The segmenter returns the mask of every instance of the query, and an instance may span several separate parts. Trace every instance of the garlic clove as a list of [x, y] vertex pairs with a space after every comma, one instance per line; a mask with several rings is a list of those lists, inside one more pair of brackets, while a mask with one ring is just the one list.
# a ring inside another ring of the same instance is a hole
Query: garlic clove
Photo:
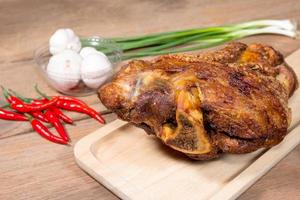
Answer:
[[66, 34], [68, 37], [68, 38], [72, 38], [71, 39], [78, 37], [77, 36], [73, 30], [69, 28], [66, 28], [64, 29]]
[[66, 35], [64, 29], [59, 29], [52, 35], [49, 41], [49, 45], [51, 54], [56, 54], [64, 50], [69, 41], [68, 35]]
[[88, 76], [84, 78], [84, 81], [85, 85], [89, 87], [90, 88], [94, 89], [98, 89], [99, 87], [100, 86], [104, 84], [111, 76], [111, 72], [106, 72], [106, 76], [105, 74], [102, 74], [102, 75], [98, 77], [94, 77], [92, 78]]
[[48, 77], [51, 81], [51, 82], [54, 86], [56, 88], [61, 91], [66, 91], [74, 87], [79, 83], [80, 79], [80, 71], [82, 59], [80, 55], [75, 52], [71, 50], [65, 50], [60, 53], [55, 55], [50, 58], [47, 68], [47, 73]]
[[65, 48], [72, 50], [76, 52], [79, 52], [81, 48], [81, 43], [79, 37], [75, 37], [77, 38], [72, 39], [72, 41], [68, 43], [67, 47]]
[[83, 81], [88, 87], [96, 89], [109, 79], [112, 76], [113, 72], [112, 65], [108, 58], [104, 55], [97, 53], [90, 53], [90, 54], [83, 58], [82, 64], [81, 67], [81, 78]]
[[57, 46], [62, 45], [66, 45], [68, 43], [69, 39], [69, 35], [67, 33], [66, 35], [65, 29], [59, 29], [50, 37], [49, 44], [50, 45]]
[[106, 56], [105, 54], [99, 51], [98, 51], [93, 47], [85, 47], [81, 49], [80, 54], [83, 58], [84, 58], [90, 54], [94, 53], [98, 53], [104, 56]]
[[95, 48], [91, 47], [83, 47], [80, 52], [80, 54], [82, 57], [83, 58], [92, 53], [97, 53], [98, 52]]
[[59, 53], [66, 49], [69, 49], [79, 52], [81, 48], [81, 44], [80, 39], [74, 32], [73, 30], [69, 29], [58, 29], [51, 37], [49, 41], [49, 50], [52, 55], [58, 54]]

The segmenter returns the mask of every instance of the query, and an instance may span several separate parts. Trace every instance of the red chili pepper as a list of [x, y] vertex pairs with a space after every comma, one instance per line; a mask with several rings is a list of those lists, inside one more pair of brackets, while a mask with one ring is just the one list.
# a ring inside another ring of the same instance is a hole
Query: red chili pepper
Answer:
[[57, 96], [58, 98], [58, 100], [71, 101], [72, 101], [80, 105], [84, 106], [88, 106], [86, 103], [78, 99], [72, 97], [66, 96]]
[[[59, 118], [63, 120], [65, 123], [72, 124], [74, 123], [72, 119], [66, 115], [59, 109], [54, 106], [53, 106], [50, 108], [53, 113]], [[34, 104], [39, 105], [44, 103], [50, 100], [46, 99], [38, 99], [36, 100], [32, 100], [32, 104]]]
[[57, 100], [56, 104], [55, 105], [60, 108], [66, 110], [78, 112], [86, 114], [95, 119], [104, 125], [105, 121], [102, 116], [93, 109], [87, 106], [84, 106], [76, 103], [76, 102], [60, 100]]
[[26, 113], [31, 112], [39, 111], [44, 110], [55, 104], [58, 99], [59, 98], [54, 98], [50, 100], [49, 101], [39, 105], [33, 104], [27, 104], [25, 103], [20, 99], [14, 96], [10, 95], [5, 95], [6, 98], [10, 104], [11, 108], [20, 112]]
[[42, 112], [38, 111], [34, 112], [29, 113], [34, 117], [44, 122], [49, 123], [49, 121]]
[[28, 118], [30, 121], [33, 129], [40, 135], [50, 141], [61, 144], [67, 144], [68, 142], [60, 137], [58, 137], [51, 133], [47, 127], [43, 125], [40, 121], [29, 116], [28, 117]]
[[[76, 98], [71, 97], [67, 96], [53, 96], [52, 98], [57, 97], [58, 97], [59, 100], [70, 101], [76, 102], [78, 104], [84, 106], [89, 106], [86, 103]], [[51, 97], [47, 95], [41, 91], [39, 90], [38, 85], [35, 85], [35, 88], [36, 92], [45, 98], [49, 100], [51, 99]]]
[[[101, 115], [97, 113], [98, 112], [91, 108], [86, 104], [82, 101], [78, 99], [72, 97], [64, 96], [55, 96], [52, 98], [58, 98], [57, 102], [59, 101], [60, 103], [61, 101], [60, 105], [62, 105], [62, 102], [63, 102], [65, 106], [68, 105], [77, 105], [75, 109], [71, 108], [68, 106], [63, 108], [61, 108], [66, 110], [79, 112], [87, 114], [92, 117], [94, 118], [101, 123], [105, 124], [105, 121]], [[61, 114], [60, 113], [60, 118], [67, 123], [73, 123], [73, 120], [67, 116], [65, 115], [58, 109]], [[33, 100], [33, 103], [39, 103], [47, 101], [46, 97], [45, 99], [37, 100]], [[69, 107], [69, 110], [68, 108], [66, 107]], [[56, 104], [57, 107], [57, 103]]]
[[17, 121], [28, 121], [27, 117], [21, 114], [20, 114], [13, 112], [5, 110], [1, 108], [0, 109], [0, 119], [8, 120]]
[[68, 141], [69, 141], [68, 135], [67, 134], [63, 126], [59, 120], [59, 118], [57, 118], [55, 114], [50, 110], [46, 110], [45, 115], [45, 116], [54, 127], [57, 131], [63, 140]]
[[[66, 110], [73, 111], [77, 112], [84, 113], [95, 119], [101, 123], [105, 124], [105, 121], [102, 116], [93, 109], [88, 106], [87, 104], [80, 100], [72, 97], [64, 96], [54, 96], [53, 98], [57, 97], [58, 99], [57, 103], [56, 101], [56, 106]], [[45, 98], [49, 100], [51, 97], [40, 91], [37, 85], [35, 85], [35, 89], [37, 93], [38, 93]]]
[[66, 115], [59, 109], [55, 107], [52, 107], [50, 108], [53, 113], [59, 118], [63, 120], [64, 122], [69, 124], [73, 124], [74, 122], [71, 118]]
[[35, 99], [31, 100], [30, 104], [31, 103], [35, 105], [41, 105], [48, 102], [49, 100], [44, 98], [42, 99]]

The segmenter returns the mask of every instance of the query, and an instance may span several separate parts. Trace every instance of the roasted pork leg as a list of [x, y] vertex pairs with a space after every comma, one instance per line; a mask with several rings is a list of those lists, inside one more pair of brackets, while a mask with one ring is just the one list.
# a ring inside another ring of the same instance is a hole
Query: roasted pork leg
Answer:
[[293, 70], [284, 63], [283, 55], [269, 46], [260, 44], [247, 45], [242, 43], [230, 43], [221, 50], [197, 55], [181, 54], [161, 56], [151, 61], [135, 60], [122, 67], [110, 82], [99, 89], [99, 98], [106, 107], [114, 112], [122, 119], [130, 122], [139, 127], [143, 128], [146, 132], [159, 138], [162, 142], [175, 150], [185, 154], [193, 159], [204, 160], [215, 158], [224, 153], [248, 153], [264, 147], [271, 147], [281, 142], [287, 133], [287, 129], [291, 120], [291, 112], [288, 106], [288, 99], [298, 86], [297, 78]]

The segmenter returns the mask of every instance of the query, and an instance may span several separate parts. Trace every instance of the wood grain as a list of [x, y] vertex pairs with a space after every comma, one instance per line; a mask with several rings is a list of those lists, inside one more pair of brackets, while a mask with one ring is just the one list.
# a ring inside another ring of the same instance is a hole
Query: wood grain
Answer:
[[[0, 0], [0, 84], [13, 88], [28, 96], [34, 95], [32, 85], [35, 81], [47, 92], [51, 94], [55, 93], [34, 71], [33, 51], [39, 46], [47, 41], [52, 32], [59, 27], [70, 27], [82, 35], [99, 35], [108, 37], [146, 33], [245, 21], [253, 19], [266, 18], [293, 18], [300, 22], [300, 0], [267, 0], [263, 1], [255, 0], [244, 1], [238, 0], [213, 1], [209, 0], [145, 0], [141, 1], [135, 0], [122, 1], [118, 0], [111, 1], [99, 0], [84, 1], [74, 0]], [[74, 163], [72, 151], [56, 145], [51, 145], [41, 139], [31, 132], [28, 126], [20, 127], [6, 135], [0, 141], [0, 175], [1, 179], [0, 190], [0, 199], [115, 199], [117, 198], [80, 170]], [[300, 193], [300, 175], [299, 164], [300, 146], [274, 168], [263, 178], [239, 198], [243, 200], [254, 199], [299, 199]], [[300, 47], [300, 41], [278, 36], [257, 36], [241, 40], [245, 42], [263, 42], [271, 45], [287, 55]], [[91, 120], [83, 119], [81, 115], [77, 117], [79, 121], [77, 127], [67, 127], [68, 131], [72, 131], [72, 137], [75, 141], [87, 133], [96, 130], [99, 126]], [[82, 98], [92, 104], [97, 102], [96, 96]], [[10, 174], [3, 179], [3, 175], [10, 169]], [[95, 105], [99, 111], [101, 106]]]
[[[2, 38], [0, 42], [0, 62], [5, 63], [12, 61], [19, 61], [31, 59], [34, 50], [49, 39], [50, 35], [59, 27], [71, 27], [78, 33], [82, 35], [92, 35], [97, 34], [106, 37], [140, 34], [152, 32], [172, 30], [195, 27], [239, 22], [253, 19], [266, 18], [293, 18], [297, 19], [299, 16], [299, 1], [295, 0], [281, 1], [283, 0], [269, 0], [261, 1], [255, 0], [245, 2], [241, 0], [213, 1], [206, 0], [198, 1], [179, 0], [175, 1], [169, 0], [126, 0], [128, 1], [116, 0], [107, 2], [106, 0], [75, 1], [67, 0], [28, 0], [24, 1], [18, 0], [2, 0], [0, 11], [0, 19], [2, 27], [0, 31]], [[276, 41], [270, 37], [263, 37], [262, 40], [277, 47], [283, 44]], [[287, 48], [282, 48], [282, 52], [292, 52], [293, 46]], [[287, 44], [290, 40], [286, 38], [276, 38]]]
[[[1, 151], [0, 152], [0, 172], [1, 176], [0, 193], [0, 199], [113, 199], [111, 193], [102, 187], [77, 167], [73, 159], [73, 144], [80, 138], [97, 127], [101, 127], [98, 123], [92, 120], [85, 120], [77, 123], [77, 126], [67, 126], [68, 131], [72, 139], [72, 146], [67, 146], [59, 145], [48, 142], [39, 136], [34, 132], [0, 140]], [[109, 121], [115, 118], [113, 115], [105, 117]]]

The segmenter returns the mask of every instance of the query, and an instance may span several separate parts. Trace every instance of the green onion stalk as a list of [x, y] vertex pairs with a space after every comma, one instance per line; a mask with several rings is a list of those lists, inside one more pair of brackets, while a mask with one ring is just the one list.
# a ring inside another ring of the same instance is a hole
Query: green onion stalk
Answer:
[[[259, 20], [236, 24], [220, 26], [199, 28], [190, 29], [168, 32], [164, 32], [137, 36], [114, 38], [108, 38], [117, 44], [119, 48], [123, 51], [122, 60], [132, 59], [141, 57], [175, 53], [193, 51], [213, 47], [231, 41], [254, 35], [265, 34], [272, 34], [281, 35], [293, 38], [299, 37], [299, 32], [297, 29], [297, 23], [292, 20], [284, 19], [286, 20]], [[109, 55], [112, 51], [110, 48], [105, 48], [100, 44], [81, 38], [82, 47], [91, 46]]]

